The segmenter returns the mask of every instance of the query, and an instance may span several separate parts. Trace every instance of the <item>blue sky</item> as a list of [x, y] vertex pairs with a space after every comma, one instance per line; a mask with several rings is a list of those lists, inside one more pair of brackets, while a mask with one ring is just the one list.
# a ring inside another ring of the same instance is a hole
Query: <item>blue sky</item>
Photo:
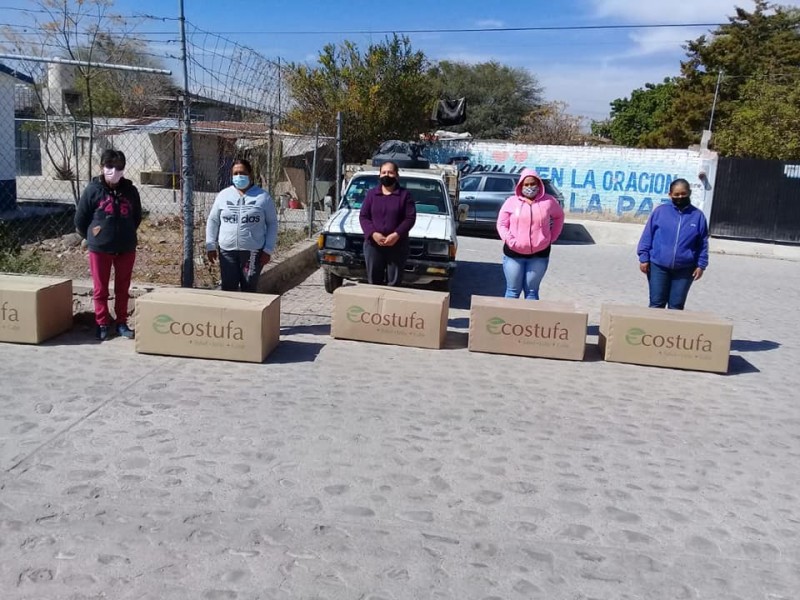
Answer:
[[[724, 22], [736, 4], [752, 10], [752, 0], [565, 0], [557, 1], [525, 0], [440, 2], [416, 0], [405, 0], [394, 3], [356, 0], [301, 0], [260, 2], [256, 0], [185, 0], [186, 19], [198, 27], [216, 33], [251, 47], [271, 58], [313, 62], [323, 44], [350, 39], [361, 45], [384, 39], [385, 34], [341, 34], [347, 30], [400, 30], [588, 25], [711, 23]], [[491, 60], [530, 70], [544, 88], [545, 99], [567, 101], [571, 113], [597, 120], [608, 115], [610, 100], [629, 95], [633, 89], [678, 73], [680, 60], [685, 56], [681, 44], [706, 32], [708, 28], [667, 28], [584, 31], [452, 33], [409, 33], [413, 46], [424, 51], [430, 58], [479, 62]], [[139, 26], [143, 38], [150, 40], [154, 51], [177, 53], [177, 22], [145, 21]], [[123, 14], [145, 13], [165, 17], [177, 17], [178, 0], [116, 0], [113, 11]], [[29, 8], [34, 4], [29, 0], [0, 0], [0, 23], [30, 24], [29, 15], [8, 8]], [[784, 0], [781, 4], [800, 7], [800, 0]], [[281, 33], [275, 32], [321, 31], [315, 34]]]

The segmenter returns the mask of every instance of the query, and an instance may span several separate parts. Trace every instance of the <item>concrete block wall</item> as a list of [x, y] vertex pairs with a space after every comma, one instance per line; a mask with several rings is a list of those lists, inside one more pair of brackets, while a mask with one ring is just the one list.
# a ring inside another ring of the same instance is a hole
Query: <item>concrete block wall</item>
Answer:
[[692, 200], [710, 220], [718, 155], [714, 152], [695, 150], [664, 150], [611, 147], [530, 145], [487, 141], [440, 141], [427, 148], [425, 154], [432, 162], [447, 163], [458, 157], [465, 157], [468, 163], [467, 170], [487, 170], [518, 171], [523, 167], [534, 168], [544, 178], [551, 179], [565, 197], [565, 209], [568, 218], [620, 221], [644, 221], [656, 205], [669, 200], [667, 195], [669, 186], [674, 179], [683, 178], [690, 182], [692, 189]]

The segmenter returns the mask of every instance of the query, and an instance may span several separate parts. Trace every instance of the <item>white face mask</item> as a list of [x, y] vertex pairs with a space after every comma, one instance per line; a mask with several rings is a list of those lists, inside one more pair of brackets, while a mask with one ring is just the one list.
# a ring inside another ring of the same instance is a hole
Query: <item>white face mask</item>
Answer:
[[537, 194], [539, 189], [538, 186], [524, 186], [522, 189], [522, 194], [527, 198], [534, 198]]
[[106, 182], [112, 185], [116, 185], [122, 178], [124, 173], [124, 169], [108, 168], [104, 167], [103, 172], [104, 178]]

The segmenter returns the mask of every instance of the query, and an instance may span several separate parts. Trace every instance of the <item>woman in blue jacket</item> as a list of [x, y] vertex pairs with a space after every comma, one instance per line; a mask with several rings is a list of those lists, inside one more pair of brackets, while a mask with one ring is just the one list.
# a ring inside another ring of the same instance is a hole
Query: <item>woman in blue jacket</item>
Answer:
[[689, 182], [684, 179], [676, 179], [670, 184], [669, 195], [673, 202], [655, 207], [645, 226], [637, 248], [641, 271], [647, 275], [649, 286], [649, 307], [654, 308], [665, 308], [683, 310], [691, 283], [700, 279], [708, 265], [708, 226], [703, 212], [691, 204], [691, 191]]

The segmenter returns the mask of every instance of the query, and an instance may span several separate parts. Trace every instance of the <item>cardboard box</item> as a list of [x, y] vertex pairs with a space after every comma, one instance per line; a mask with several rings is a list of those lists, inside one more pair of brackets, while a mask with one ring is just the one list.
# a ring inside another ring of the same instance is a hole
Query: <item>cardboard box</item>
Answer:
[[449, 293], [402, 288], [362, 285], [340, 287], [335, 292], [331, 331], [331, 337], [390, 344], [438, 349], [443, 346], [447, 330], [449, 303]]
[[70, 329], [73, 324], [73, 310], [72, 281], [67, 279], [33, 276], [11, 275], [0, 275], [0, 342], [11, 342], [38, 344]]
[[585, 352], [588, 314], [577, 311], [573, 305], [548, 302], [481, 296], [472, 296], [470, 314], [469, 351], [574, 360], [583, 360]]
[[727, 373], [733, 326], [730, 321], [708, 313], [657, 309], [607, 304], [602, 306], [599, 341], [602, 356], [608, 361], [715, 372]]
[[160, 289], [136, 298], [136, 352], [251, 362], [261, 363], [278, 344], [280, 328], [280, 297], [273, 295], [188, 289]]

